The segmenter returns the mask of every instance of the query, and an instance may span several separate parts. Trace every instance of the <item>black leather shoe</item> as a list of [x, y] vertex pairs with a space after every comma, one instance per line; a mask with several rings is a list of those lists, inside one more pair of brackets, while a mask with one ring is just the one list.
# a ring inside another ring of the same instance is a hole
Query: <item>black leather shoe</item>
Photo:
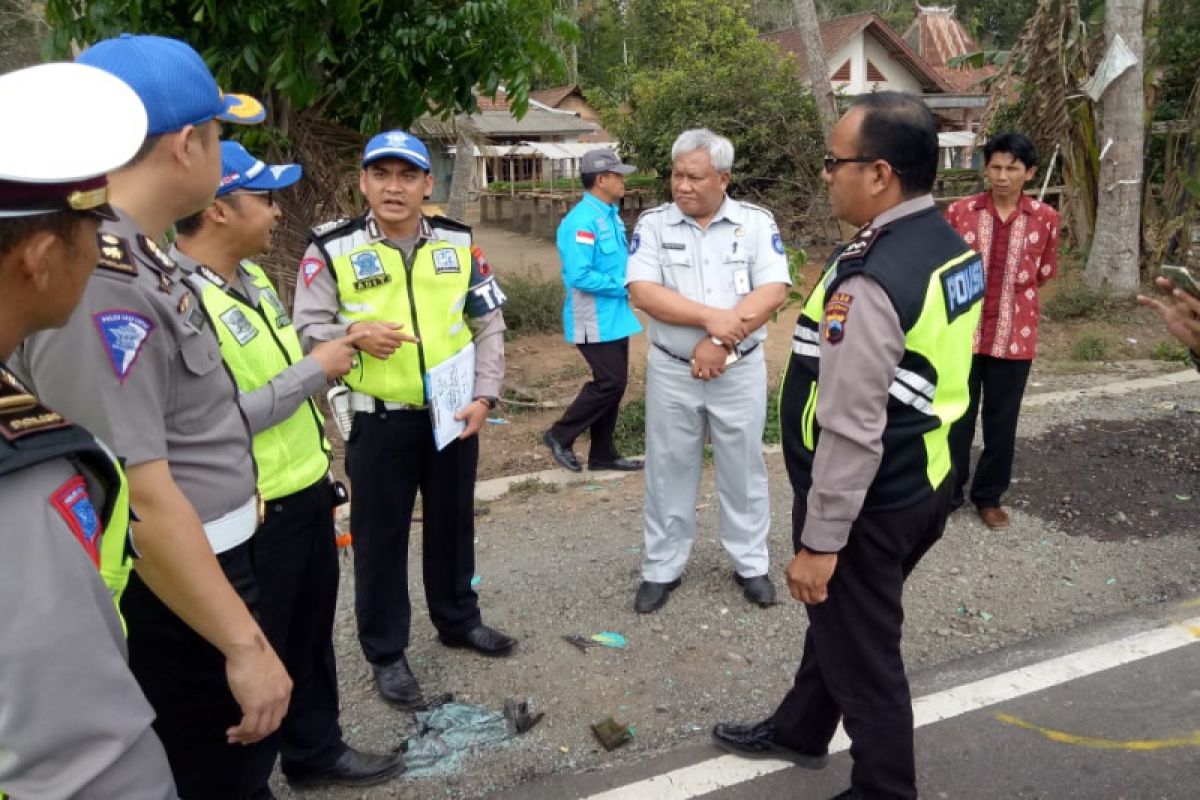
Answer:
[[550, 431], [546, 431], [542, 438], [543, 443], [548, 447], [554, 460], [563, 468], [576, 473], [583, 471], [581, 466], [572, 450], [564, 447], [553, 438]]
[[681, 579], [676, 579], [668, 583], [658, 583], [647, 581], [643, 581], [636, 593], [634, 607], [637, 613], [650, 613], [664, 606], [669, 598], [669, 593], [681, 585]]
[[379, 695], [389, 704], [404, 710], [420, 710], [425, 706], [421, 689], [407, 663], [406, 658], [402, 655], [398, 660], [388, 665], [372, 665]]
[[406, 769], [402, 753], [378, 754], [367, 753], [348, 747], [335, 763], [325, 770], [299, 776], [287, 775], [288, 784], [295, 788], [317, 788], [335, 786], [347, 786], [360, 787], [378, 784], [402, 773]]
[[644, 467], [644, 463], [641, 461], [623, 458], [618, 458], [611, 461], [603, 461], [589, 460], [588, 467], [589, 471], [619, 471], [630, 472], [641, 471]]
[[463, 635], [453, 636], [439, 634], [439, 639], [445, 646], [455, 648], [470, 648], [483, 655], [494, 657], [504, 657], [509, 655], [515, 650], [518, 640], [482, 624]]
[[764, 608], [769, 607], [777, 602], [775, 589], [769, 578], [765, 575], [745, 578], [736, 572], [734, 576], [738, 585], [743, 587], [744, 597], [749, 601], [755, 603]]
[[776, 743], [774, 738], [776, 730], [773, 721], [767, 720], [756, 724], [746, 725], [720, 723], [714, 726], [711, 733], [714, 744], [721, 749], [736, 755], [752, 758], [770, 758], [786, 760], [804, 768], [819, 769], [825, 765], [827, 758], [826, 754], [808, 754]]

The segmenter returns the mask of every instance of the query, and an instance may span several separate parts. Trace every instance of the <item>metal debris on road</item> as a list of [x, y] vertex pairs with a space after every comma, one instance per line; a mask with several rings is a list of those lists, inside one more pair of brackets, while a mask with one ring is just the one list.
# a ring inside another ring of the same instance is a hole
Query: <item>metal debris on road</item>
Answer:
[[508, 723], [510, 732], [514, 734], [524, 734], [537, 725], [545, 717], [543, 712], [534, 713], [530, 711], [529, 700], [517, 700], [513, 698], [505, 699], [503, 714]]

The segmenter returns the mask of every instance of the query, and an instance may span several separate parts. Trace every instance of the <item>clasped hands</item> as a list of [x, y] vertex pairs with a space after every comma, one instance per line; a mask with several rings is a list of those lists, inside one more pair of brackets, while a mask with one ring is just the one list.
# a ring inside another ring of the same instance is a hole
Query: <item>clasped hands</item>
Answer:
[[[753, 319], [753, 315], [744, 315], [734, 308], [727, 310], [713, 310], [705, 324], [706, 336], [699, 341], [693, 351], [691, 361], [693, 378], [706, 381], [716, 378], [723, 374], [727, 366], [726, 359], [749, 334], [747, 323]], [[719, 341], [719, 346], [714, 340]]]

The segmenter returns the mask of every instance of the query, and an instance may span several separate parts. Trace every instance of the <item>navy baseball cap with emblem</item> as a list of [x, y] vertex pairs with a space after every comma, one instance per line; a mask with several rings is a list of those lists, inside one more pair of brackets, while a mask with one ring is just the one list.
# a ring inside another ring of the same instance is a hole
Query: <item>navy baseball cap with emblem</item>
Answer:
[[297, 182], [302, 176], [302, 168], [299, 164], [269, 165], [253, 156], [241, 144], [231, 141], [221, 141], [222, 163], [222, 177], [215, 197], [221, 197], [236, 191], [269, 191], [286, 188]]
[[89, 212], [108, 219], [117, 219], [107, 202], [107, 173], [121, 166], [136, 154], [146, 136], [147, 114], [137, 94], [123, 81], [95, 67], [69, 63], [48, 63], [0, 75], [0, 107], [8, 109], [36, 109], [36, 114], [11, 115], [0, 128], [0, 218], [25, 217], [64, 211]]
[[185, 42], [160, 36], [124, 34], [118, 37], [100, 41], [83, 51], [75, 61], [109, 72], [126, 82], [142, 100], [149, 120], [147, 137], [180, 130], [189, 125], [199, 125], [213, 119], [239, 124], [257, 124], [265, 120], [265, 109], [259, 101], [246, 95], [226, 94], [220, 90], [211, 72], [199, 54]]
[[365, 148], [362, 159], [362, 168], [374, 162], [385, 158], [397, 158], [412, 164], [426, 172], [431, 172], [429, 153], [424, 143], [419, 139], [404, 131], [394, 130], [378, 134], [370, 139]]

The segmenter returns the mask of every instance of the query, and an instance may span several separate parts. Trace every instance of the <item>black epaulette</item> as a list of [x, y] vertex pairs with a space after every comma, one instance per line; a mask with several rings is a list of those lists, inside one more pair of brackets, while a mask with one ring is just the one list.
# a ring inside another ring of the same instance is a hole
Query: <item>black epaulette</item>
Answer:
[[129, 243], [126, 239], [111, 232], [100, 230], [97, 234], [99, 257], [97, 266], [101, 269], [135, 278], [138, 273], [138, 268], [132, 256]]
[[434, 215], [427, 218], [432, 227], [459, 231], [471, 233], [472, 227], [458, 220], [442, 215]]
[[865, 259], [868, 253], [875, 243], [886, 230], [886, 226], [879, 228], [866, 228], [861, 231], [838, 253], [837, 257], [839, 264], [855, 260], [861, 261]]
[[0, 367], [0, 470], [2, 476], [60, 458], [68, 459], [78, 466], [86, 466], [97, 478], [105, 490], [104, 507], [100, 509], [105, 525], [110, 518], [117, 498], [120, 479], [116, 466], [94, 436], [44, 405], [4, 368]]

